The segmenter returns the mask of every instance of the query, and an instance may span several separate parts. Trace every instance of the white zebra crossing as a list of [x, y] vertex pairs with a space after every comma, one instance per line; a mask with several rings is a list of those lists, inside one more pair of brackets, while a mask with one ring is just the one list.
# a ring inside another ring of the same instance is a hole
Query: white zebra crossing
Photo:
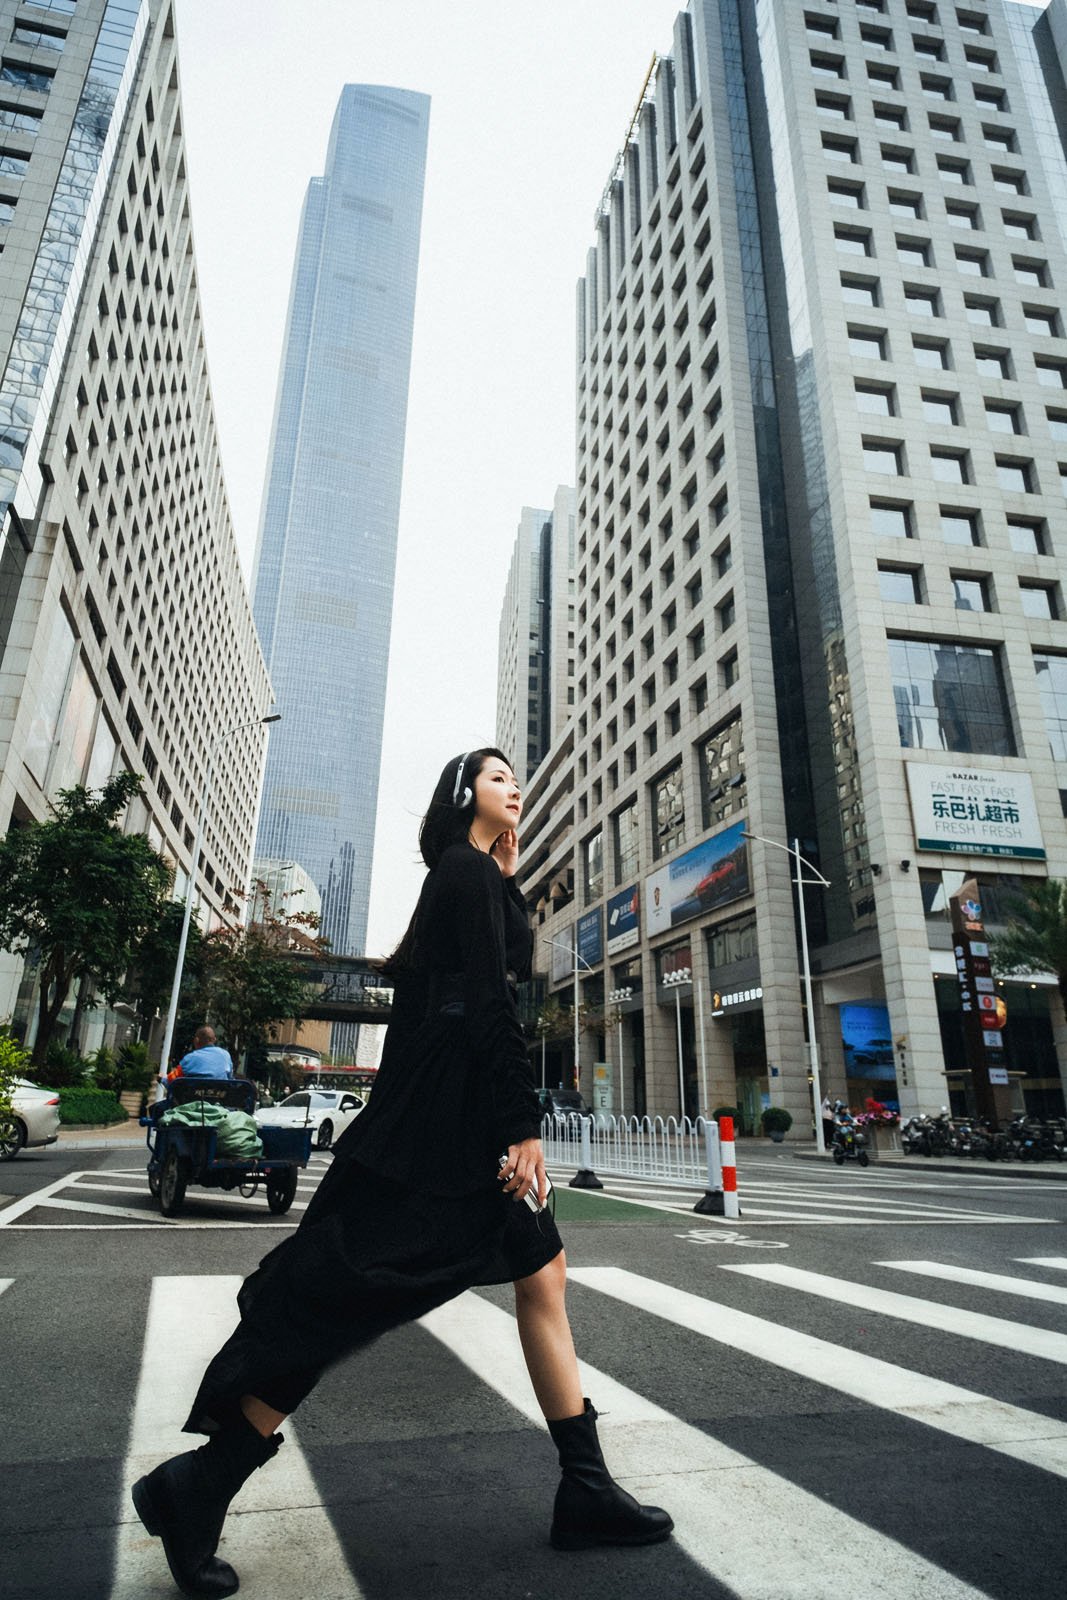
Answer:
[[[980, 1592], [891, 1537], [872, 1528], [671, 1413], [591, 1365], [581, 1364], [582, 1387], [606, 1414], [600, 1428], [614, 1474], [638, 1497], [667, 1505], [676, 1521], [678, 1543], [693, 1562], [746, 1600], [813, 1600], [812, 1574], [824, 1568], [827, 1549], [849, 1551], [848, 1588], [856, 1600], [898, 1600], [901, 1595], [922, 1594], [930, 1600], [980, 1600]], [[1067, 1479], [1067, 1424], [830, 1342], [620, 1268], [570, 1268], [573, 1283], [859, 1401]], [[111, 1600], [167, 1600], [174, 1593], [159, 1541], [145, 1534], [128, 1499], [131, 1482], [166, 1456], [196, 1444], [179, 1430], [204, 1366], [235, 1323], [238, 1277], [199, 1275], [153, 1279], [125, 1470]], [[266, 1600], [292, 1593], [294, 1574], [314, 1600], [359, 1600], [358, 1551], [346, 1552], [333, 1529], [291, 1423], [286, 1423], [286, 1447], [246, 1486], [228, 1519], [220, 1553], [237, 1565], [244, 1590]], [[422, 1330], [534, 1427], [544, 1427], [530, 1387], [512, 1315], [471, 1292], [422, 1319]], [[817, 1274], [761, 1265], [738, 1269], [777, 1288], [808, 1288]], [[954, 1334], [962, 1325], [945, 1326], [935, 1302], [913, 1301], [911, 1321]], [[998, 1322], [998, 1343], [1011, 1352], [1024, 1349], [1025, 1324]], [[826, 1278], [818, 1292], [849, 1306], [862, 1286]], [[892, 1295], [871, 1308], [895, 1317], [900, 1296]], [[752, 1506], [760, 1507], [760, 1538], [752, 1538]], [[1067, 1258], [1034, 1258], [1033, 1264], [1067, 1266]], [[550, 1512], [551, 1468], [547, 1468], [545, 1518]], [[16, 1285], [11, 1278], [0, 1280], [0, 1295]]]
[[859, 1309], [881, 1313], [928, 1328], [957, 1335], [1067, 1365], [1067, 1335], [902, 1294], [775, 1263], [748, 1264], [721, 1264], [722, 1269], [807, 1293]]
[[[813, 1600], [812, 1575], [823, 1567], [828, 1549], [849, 1551], [848, 1593], [856, 1600], [898, 1600], [901, 1595], [921, 1594], [948, 1600], [979, 1596], [979, 1592], [890, 1538], [882, 1535], [696, 1428], [690, 1426], [586, 1363], [580, 1363], [583, 1389], [607, 1415], [597, 1424], [613, 1474], [638, 1499], [667, 1506], [675, 1521], [675, 1538], [692, 1561], [747, 1600]], [[423, 1318], [421, 1323], [480, 1379], [536, 1426], [545, 1427], [530, 1388], [513, 1316], [469, 1293]], [[760, 1536], [752, 1539], [752, 1507], [759, 1506]]]
[[[124, 1478], [111, 1600], [172, 1600], [175, 1592], [159, 1539], [150, 1537], [136, 1517], [129, 1494], [134, 1481], [164, 1458], [202, 1443], [180, 1429], [207, 1362], [237, 1322], [236, 1295], [242, 1280], [234, 1276], [157, 1277], [153, 1283]], [[298, 1575], [301, 1593], [323, 1600], [359, 1600], [361, 1593], [314, 1483], [291, 1423], [285, 1424], [285, 1444], [268, 1467], [251, 1478], [227, 1519], [219, 1553], [239, 1570], [243, 1590], [257, 1595], [291, 1594]]]
[[618, 1268], [569, 1268], [568, 1274], [572, 1281], [716, 1341], [862, 1401], [1067, 1478], [1067, 1424], [832, 1343]]
[[[0, 1229], [47, 1231], [95, 1231], [106, 1224], [93, 1222], [27, 1222], [22, 1219], [37, 1210], [106, 1218], [115, 1227], [124, 1229], [197, 1228], [225, 1229], [242, 1228], [273, 1229], [292, 1228], [309, 1203], [329, 1163], [313, 1159], [298, 1178], [298, 1198], [284, 1215], [276, 1218], [267, 1213], [263, 1193], [247, 1197], [234, 1190], [189, 1188], [184, 1215], [176, 1218], [162, 1217], [151, 1199], [146, 1178], [136, 1181], [138, 1171], [98, 1169], [73, 1171], [24, 1196], [0, 1212]], [[146, 1203], [140, 1207], [102, 1201], [104, 1196], [140, 1195]], [[197, 1215], [200, 1201], [214, 1212], [220, 1207], [233, 1215]]]
[[932, 1278], [938, 1281], [949, 1281], [997, 1292], [1005, 1292], [1019, 1296], [1067, 1306], [1067, 1287], [1056, 1284], [1050, 1284], [932, 1261], [909, 1261], [894, 1260], [875, 1262], [878, 1266]]
[[[1039, 1223], [1053, 1226], [1060, 1218], [979, 1209], [964, 1202], [923, 1198], [927, 1194], [972, 1193], [948, 1184], [919, 1183], [900, 1173], [880, 1177], [868, 1171], [854, 1185], [849, 1182], [856, 1174], [838, 1175], [816, 1171], [801, 1177], [747, 1178], [743, 1171], [740, 1176], [741, 1219], [747, 1227], [830, 1226], [997, 1226]], [[604, 1181], [608, 1198], [686, 1214], [704, 1191], [698, 1187], [606, 1175]], [[974, 1193], [1008, 1194], [1008, 1186], [975, 1188]], [[1021, 1190], [1026, 1179], [1010, 1186], [1012, 1194]], [[1032, 1182], [1024, 1190], [1032, 1201], [1035, 1194]]]

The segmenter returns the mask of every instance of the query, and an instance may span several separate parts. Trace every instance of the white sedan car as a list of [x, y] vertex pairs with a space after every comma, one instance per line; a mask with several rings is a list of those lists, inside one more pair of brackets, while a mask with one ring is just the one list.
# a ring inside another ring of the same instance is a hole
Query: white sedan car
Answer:
[[59, 1097], [56, 1091], [38, 1086], [22, 1078], [16, 1078], [11, 1096], [13, 1116], [0, 1118], [0, 1161], [14, 1159], [22, 1148], [47, 1146], [57, 1141], [59, 1130]]
[[337, 1137], [342, 1134], [363, 1108], [363, 1101], [351, 1091], [337, 1090], [304, 1090], [292, 1094], [275, 1106], [261, 1109], [255, 1113], [255, 1121], [261, 1126], [307, 1127], [311, 1129], [315, 1147], [321, 1150], [328, 1149]]

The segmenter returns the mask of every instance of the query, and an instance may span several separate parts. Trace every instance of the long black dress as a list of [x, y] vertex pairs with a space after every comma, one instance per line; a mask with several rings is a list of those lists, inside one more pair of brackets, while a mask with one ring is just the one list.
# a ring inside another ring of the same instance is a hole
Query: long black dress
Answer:
[[505, 881], [495, 860], [469, 844], [450, 846], [424, 883], [416, 915], [413, 965], [396, 981], [393, 1009], [377, 1080], [368, 1105], [335, 1146], [334, 1160], [295, 1233], [267, 1255], [238, 1293], [241, 1323], [208, 1367], [184, 1430], [209, 1434], [229, 1421], [241, 1396], [250, 1393], [286, 1415], [307, 1395], [327, 1366], [393, 1327], [419, 1317], [472, 1286], [512, 1281], [538, 1271], [563, 1248], [554, 1220], [503, 1194], [497, 1175], [500, 1156], [509, 1145], [540, 1134], [540, 1118], [530, 1065], [515, 1006], [514, 983], [529, 973], [531, 941], [524, 901], [513, 879]]

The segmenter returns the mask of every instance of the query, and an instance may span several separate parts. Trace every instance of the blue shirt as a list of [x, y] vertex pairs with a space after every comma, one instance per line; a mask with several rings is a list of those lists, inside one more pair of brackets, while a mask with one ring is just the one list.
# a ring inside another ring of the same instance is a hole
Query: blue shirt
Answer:
[[182, 1075], [186, 1077], [199, 1078], [233, 1078], [233, 1064], [229, 1052], [216, 1045], [209, 1045], [188, 1053], [180, 1062]]

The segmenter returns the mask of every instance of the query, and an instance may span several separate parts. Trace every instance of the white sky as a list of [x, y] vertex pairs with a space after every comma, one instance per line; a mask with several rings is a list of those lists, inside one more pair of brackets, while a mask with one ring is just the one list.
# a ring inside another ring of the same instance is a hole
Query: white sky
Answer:
[[574, 476], [574, 289], [592, 238], [594, 213], [654, 50], [669, 51], [679, 0], [223, 0], [177, 0], [180, 63], [198, 265], [217, 418], [242, 563], [251, 570], [300, 207], [308, 179], [322, 172], [332, 114], [344, 82], [377, 82], [429, 93], [432, 103], [391, 655], [368, 946], [370, 954], [389, 950], [404, 929], [418, 889], [417, 823], [448, 757], [494, 739], [497, 630], [506, 572], [522, 505], [550, 506], [556, 485]]

